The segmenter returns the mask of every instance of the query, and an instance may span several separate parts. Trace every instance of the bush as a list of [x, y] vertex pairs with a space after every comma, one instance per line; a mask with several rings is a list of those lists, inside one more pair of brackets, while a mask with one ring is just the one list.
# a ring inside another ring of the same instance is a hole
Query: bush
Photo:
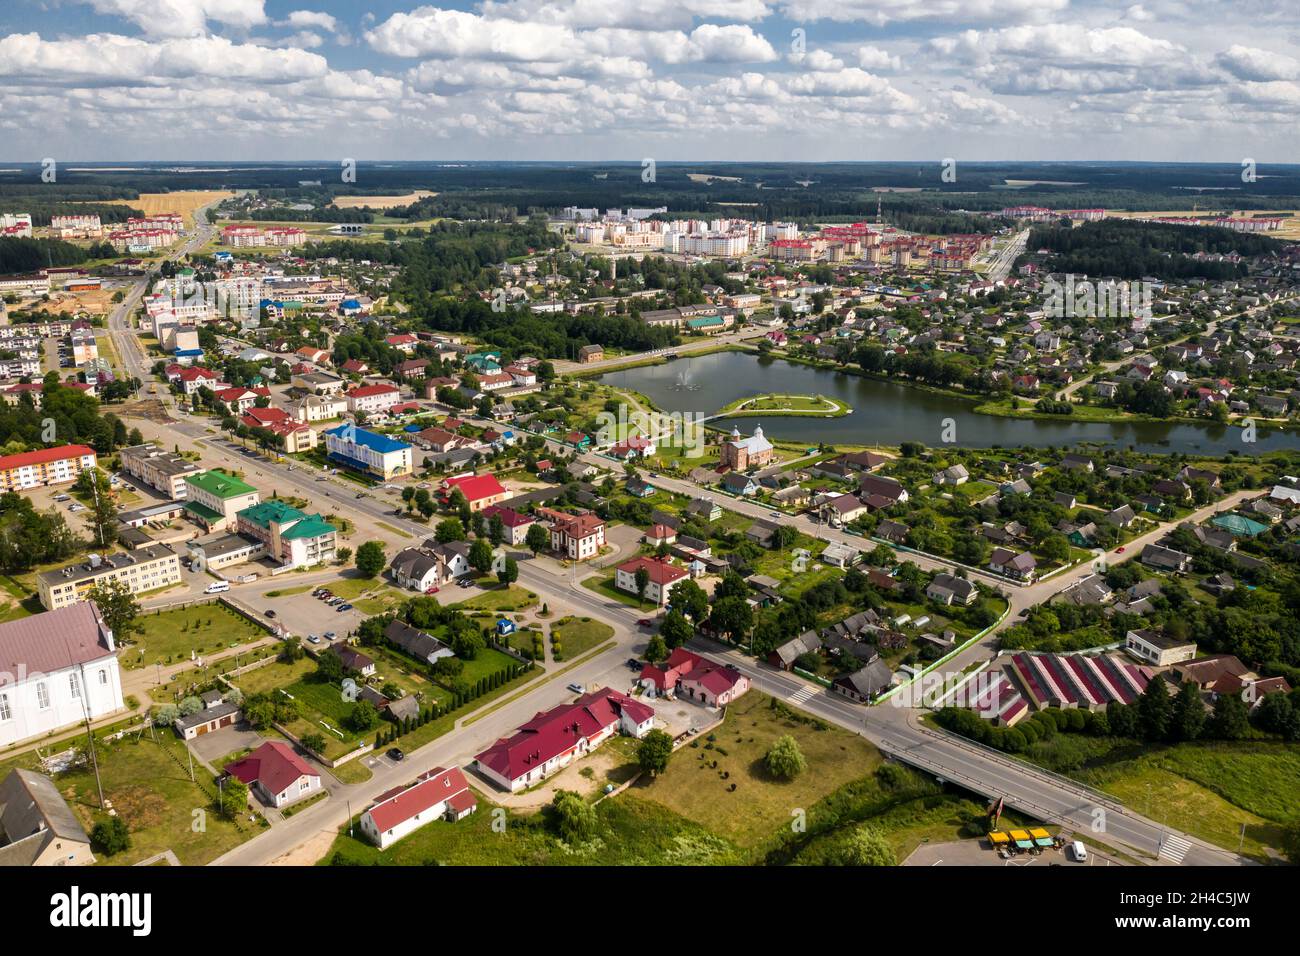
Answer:
[[764, 760], [767, 771], [777, 779], [790, 780], [806, 770], [806, 761], [794, 737], [789, 735], [784, 735], [777, 739], [767, 753]]
[[96, 823], [91, 834], [91, 845], [94, 850], [107, 856], [111, 856], [129, 849], [131, 842], [128, 827], [120, 817], [114, 816]]

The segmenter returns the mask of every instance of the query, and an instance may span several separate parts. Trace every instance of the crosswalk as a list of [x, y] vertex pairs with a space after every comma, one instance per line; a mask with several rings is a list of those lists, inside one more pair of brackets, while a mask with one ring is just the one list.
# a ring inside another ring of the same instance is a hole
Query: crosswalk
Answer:
[[1163, 838], [1158, 854], [1159, 858], [1174, 864], [1180, 864], [1192, 846], [1191, 842], [1182, 837], [1170, 834], [1166, 834]]
[[793, 693], [788, 696], [787, 700], [795, 704], [802, 704], [812, 698], [816, 693], [814, 689], [806, 687], [801, 687]]

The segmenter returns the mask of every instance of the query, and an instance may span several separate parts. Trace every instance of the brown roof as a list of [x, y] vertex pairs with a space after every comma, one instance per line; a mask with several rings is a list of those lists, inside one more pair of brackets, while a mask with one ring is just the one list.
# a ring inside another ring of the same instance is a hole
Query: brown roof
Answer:
[[12, 674], [53, 673], [69, 667], [113, 656], [115, 652], [111, 634], [92, 601], [81, 601], [69, 606], [0, 625], [0, 669]]

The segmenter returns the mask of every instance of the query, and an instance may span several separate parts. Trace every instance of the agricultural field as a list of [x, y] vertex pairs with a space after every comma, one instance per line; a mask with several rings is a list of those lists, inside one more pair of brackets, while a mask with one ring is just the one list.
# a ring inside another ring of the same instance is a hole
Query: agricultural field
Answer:
[[176, 213], [182, 216], [187, 229], [193, 227], [194, 213], [201, 207], [233, 197], [235, 193], [225, 190], [186, 190], [166, 193], [141, 193], [138, 198], [129, 200], [113, 200], [108, 202], [117, 205], [126, 205], [141, 210], [147, 217], [165, 213]]
[[336, 195], [331, 203], [334, 207], [347, 209], [358, 208], [368, 208], [376, 210], [385, 210], [397, 207], [409, 206], [421, 199], [434, 197], [438, 193], [426, 190], [416, 190], [403, 195], [376, 196], [362, 195]]

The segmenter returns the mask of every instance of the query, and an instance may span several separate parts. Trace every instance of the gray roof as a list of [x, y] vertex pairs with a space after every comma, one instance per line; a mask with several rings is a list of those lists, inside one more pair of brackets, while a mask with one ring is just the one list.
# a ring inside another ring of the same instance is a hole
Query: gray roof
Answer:
[[841, 686], [849, 686], [863, 696], [872, 697], [890, 686], [892, 679], [892, 673], [884, 661], [877, 658], [858, 671], [837, 678], [834, 683]]
[[787, 665], [791, 664], [800, 656], [811, 651], [819, 650], [822, 646], [822, 640], [815, 630], [809, 630], [777, 648], [774, 652], [783, 663]]
[[181, 731], [239, 712], [240, 708], [232, 703], [223, 702], [204, 709], [190, 716], [177, 717], [174, 725]]
[[92, 601], [81, 601], [69, 606], [0, 625], [0, 670], [11, 674], [54, 673], [69, 667], [113, 656], [115, 651], [111, 633]]
[[89, 844], [89, 837], [51, 779], [47, 776], [24, 769], [14, 769], [0, 785], [0, 827], [7, 845], [0, 847], [0, 865], [31, 865], [52, 838]]

